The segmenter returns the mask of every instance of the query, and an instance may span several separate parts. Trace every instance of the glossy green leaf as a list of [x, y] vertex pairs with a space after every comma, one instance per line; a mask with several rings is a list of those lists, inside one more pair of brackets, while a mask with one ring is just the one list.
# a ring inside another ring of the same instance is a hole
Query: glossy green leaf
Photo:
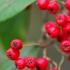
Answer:
[[36, 1], [34, 0], [0, 0], [0, 21], [3, 21], [12, 17], [16, 15], [26, 8], [28, 6], [34, 2]]

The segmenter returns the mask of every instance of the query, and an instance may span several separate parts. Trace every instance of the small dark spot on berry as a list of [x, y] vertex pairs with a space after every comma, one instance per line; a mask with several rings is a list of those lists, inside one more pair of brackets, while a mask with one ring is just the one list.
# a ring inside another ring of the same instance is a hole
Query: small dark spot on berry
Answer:
[[65, 45], [64, 48], [67, 48], [69, 46]]
[[17, 47], [17, 42], [15, 42], [13, 43], [14, 47]]
[[58, 17], [59, 20], [62, 20], [61, 17]]
[[52, 8], [50, 8], [50, 11], [53, 12], [55, 10]]
[[34, 63], [30, 60], [29, 63], [30, 64]]

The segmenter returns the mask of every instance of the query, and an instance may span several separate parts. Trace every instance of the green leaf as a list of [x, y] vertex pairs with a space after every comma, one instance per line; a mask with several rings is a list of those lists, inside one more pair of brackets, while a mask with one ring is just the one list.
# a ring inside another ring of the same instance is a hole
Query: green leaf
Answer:
[[34, 0], [0, 0], [0, 21], [3, 21], [8, 19], [16, 15], [26, 8], [28, 6], [34, 2], [36, 1]]
[[10, 41], [17, 38], [17, 39], [21, 39], [21, 40], [25, 41], [25, 35], [29, 27], [30, 21], [30, 10], [28, 9], [26, 9], [14, 17], [6, 21], [0, 23], [0, 39], [2, 39], [2, 43], [3, 43], [5, 49], [7, 49], [9, 46]]

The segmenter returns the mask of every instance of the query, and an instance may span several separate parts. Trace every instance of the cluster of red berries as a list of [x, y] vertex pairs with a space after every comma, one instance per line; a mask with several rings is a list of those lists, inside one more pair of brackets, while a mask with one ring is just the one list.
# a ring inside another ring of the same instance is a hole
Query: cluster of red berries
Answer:
[[[69, 13], [67, 14], [69, 15], [66, 15], [62, 13], [56, 15], [55, 19], [56, 23], [50, 21], [45, 24], [44, 27], [46, 33], [48, 33], [48, 35], [52, 38], [56, 38], [60, 43], [60, 49], [65, 53], [66, 53], [70, 54], [70, 0], [66, 0], [65, 6]], [[40, 9], [43, 10], [48, 10], [48, 12], [51, 12], [49, 13], [54, 14], [58, 12], [60, 8], [60, 6], [58, 2], [59, 1], [53, 0], [37, 0], [37, 4]]]
[[[47, 33], [49, 37], [54, 38], [58, 40], [60, 44], [60, 48], [59, 46], [60, 50], [61, 50], [65, 53], [70, 54], [70, 0], [66, 0], [65, 6], [67, 9], [69, 13], [67, 14], [69, 15], [62, 14], [64, 13], [58, 14], [56, 15], [55, 19], [56, 23], [50, 21], [44, 24], [44, 28], [46, 35]], [[21, 70], [25, 68], [26, 67], [30, 68], [31, 70], [35, 70], [35, 68], [38, 70], [46, 70], [48, 66], [48, 60], [45, 58], [41, 58], [37, 59], [33, 57], [20, 58], [19, 55], [20, 57], [20, 49], [22, 49], [23, 45], [22, 41], [17, 39], [14, 40], [10, 42], [10, 47], [7, 51], [6, 54], [9, 59], [14, 60], [15, 60], [15, 64], [18, 69]], [[40, 9], [43, 10], [48, 10], [48, 12], [52, 14], [55, 14], [59, 11], [60, 7], [60, 3], [59, 5], [58, 1], [54, 0], [37, 0], [37, 4]], [[52, 69], [47, 69], [50, 70], [59, 70], [55, 68], [50, 68]]]
[[[70, 30], [70, 24], [68, 23], [64, 26], [60, 28], [60, 26], [56, 25], [59, 23], [56, 24], [52, 22], [47, 22], [44, 26], [46, 34], [47, 32], [48, 34], [51, 38], [53, 38], [57, 39], [60, 43], [60, 49], [65, 53], [70, 53], [70, 32], [69, 34]], [[56, 17], [57, 19], [58, 17], [58, 15], [60, 15], [59, 13]], [[64, 14], [61, 14], [61, 16], [62, 15]], [[59, 20], [60, 19], [58, 19], [58, 20]]]
[[41, 70], [46, 70], [48, 66], [48, 60], [44, 58], [41, 58], [37, 59], [34, 57], [27, 57], [25, 58], [18, 58], [15, 62], [17, 68], [20, 69], [24, 69], [26, 67], [30, 69], [31, 70], [36, 70], [34, 69]]
[[57, 1], [49, 0], [37, 0], [37, 4], [40, 10], [47, 10], [49, 13], [54, 14], [58, 12], [60, 8], [60, 6], [58, 2]]
[[35, 68], [39, 69], [40, 70], [46, 70], [46, 69], [48, 65], [48, 60], [45, 58], [41, 58], [37, 59], [33, 57], [20, 58], [19, 55], [20, 57], [20, 52], [19, 51], [22, 47], [22, 41], [17, 39], [16, 39], [10, 42], [10, 50], [9, 48], [6, 52], [7, 57], [12, 60], [15, 60], [15, 64], [17, 68], [17, 69], [21, 70], [19, 69], [24, 69], [26, 67], [30, 68], [31, 70], [35, 70]]
[[22, 48], [22, 41], [17, 39], [14, 40], [10, 42], [10, 47], [7, 51], [6, 54], [11, 60], [15, 60], [19, 57], [20, 53], [20, 49]]

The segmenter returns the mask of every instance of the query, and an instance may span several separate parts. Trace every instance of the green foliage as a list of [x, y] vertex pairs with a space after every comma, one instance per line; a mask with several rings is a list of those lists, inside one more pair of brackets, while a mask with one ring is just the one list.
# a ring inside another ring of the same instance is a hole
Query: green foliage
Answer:
[[[34, 0], [0, 0], [0, 62], [1, 66], [0, 64], [0, 70], [13, 70], [11, 69], [15, 70], [15, 66], [13, 62], [12, 64], [12, 61], [11, 61], [7, 58], [5, 52], [7, 51], [5, 50], [9, 48], [9, 42], [13, 39], [17, 38], [23, 40], [25, 43], [26, 36], [25, 35], [29, 28], [30, 21], [30, 17], [31, 13], [30, 15], [30, 9], [25, 9], [25, 8], [34, 2], [36, 1]], [[21, 52], [22, 57], [23, 56], [27, 56], [30, 55], [28, 54], [33, 55], [31, 50], [33, 50], [33, 47], [29, 47], [28, 50], [29, 51], [25, 53], [26, 49], [27, 50], [26, 46]], [[38, 51], [34, 54], [38, 56]], [[34, 48], [35, 51], [39, 49], [39, 48], [36, 49]]]
[[[9, 46], [9, 42], [13, 39], [17, 38], [23, 40], [25, 39], [25, 34], [28, 29], [30, 18], [29, 20], [30, 16], [30, 10], [27, 9], [23, 11], [14, 17], [6, 21], [2, 22], [0, 22], [0, 37], [2, 40], [3, 44], [5, 47], [3, 48], [7, 49]], [[28, 13], [28, 14], [27, 15], [27, 13]], [[26, 20], [27, 20], [27, 21], [26, 22]]]
[[0, 21], [3, 21], [12, 17], [16, 15], [26, 8], [28, 6], [34, 2], [36, 1], [34, 0], [0, 0]]

